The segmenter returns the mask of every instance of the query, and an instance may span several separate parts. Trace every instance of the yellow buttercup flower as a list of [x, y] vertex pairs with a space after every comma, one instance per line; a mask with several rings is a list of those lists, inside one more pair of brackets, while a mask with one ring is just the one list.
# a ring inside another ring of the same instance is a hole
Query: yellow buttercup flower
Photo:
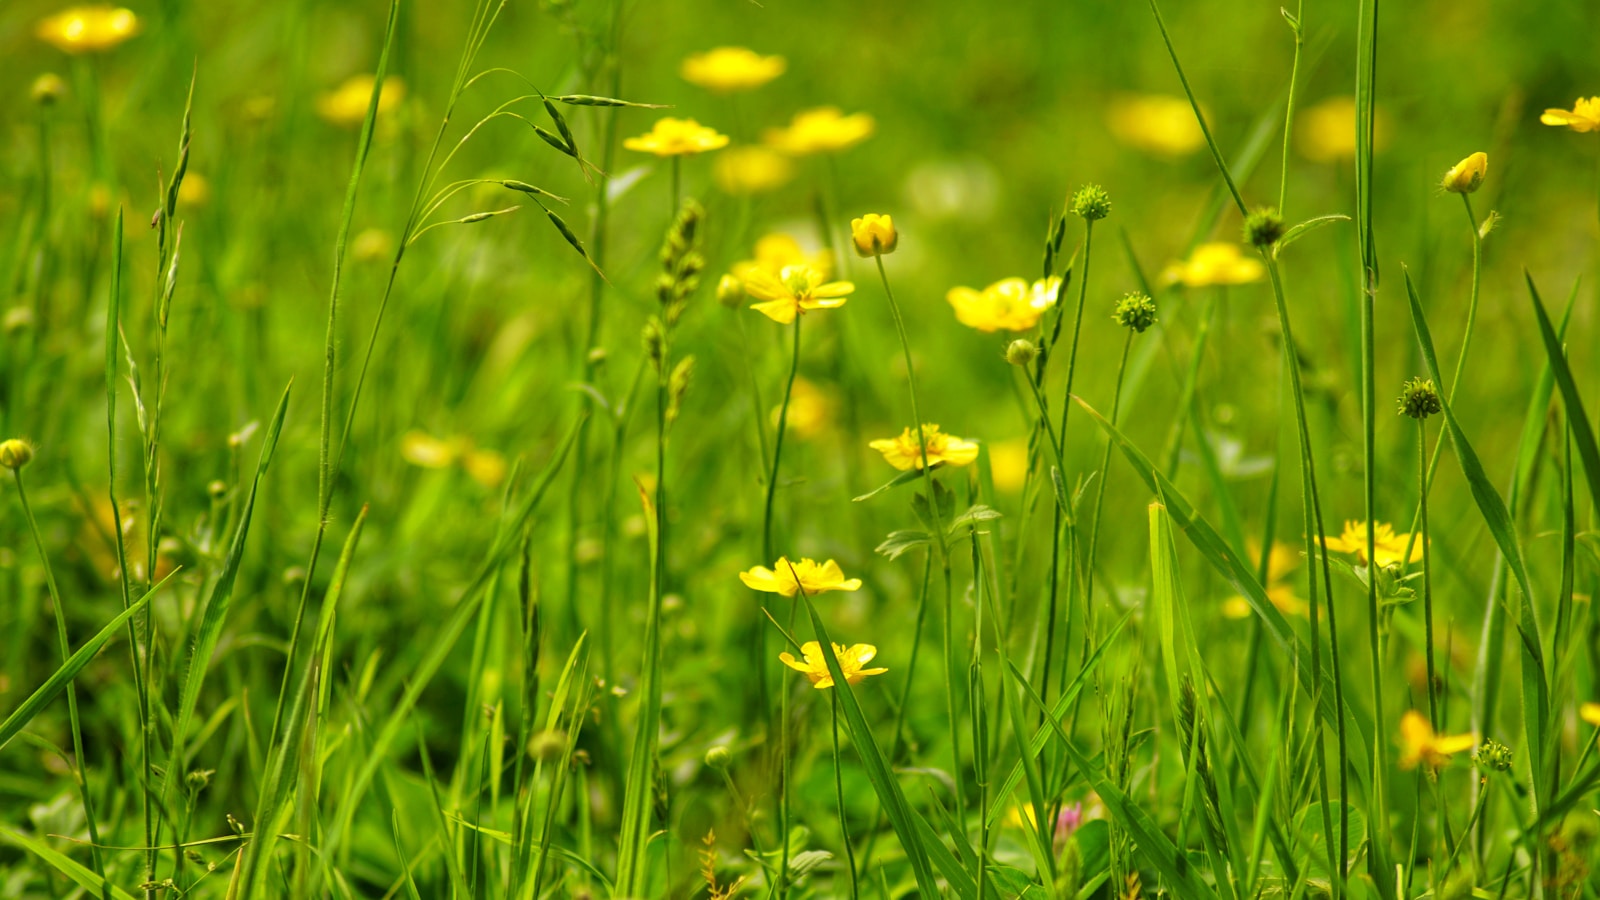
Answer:
[[[1375, 554], [1377, 565], [1382, 567], [1401, 562], [1411, 537], [1409, 533], [1396, 534], [1389, 523], [1376, 523], [1373, 534]], [[1346, 520], [1341, 537], [1326, 539], [1325, 548], [1330, 551], [1353, 554], [1361, 564], [1366, 564], [1367, 542], [1367, 528], [1365, 522]], [[1423, 557], [1424, 549], [1420, 539], [1413, 546], [1408, 562], [1417, 562]]]
[[1576, 132], [1583, 133], [1600, 131], [1600, 96], [1575, 99], [1573, 110], [1559, 109], [1546, 109], [1539, 119], [1544, 124], [1554, 126], [1565, 126]]
[[1579, 715], [1582, 720], [1597, 727], [1600, 727], [1600, 703], [1592, 702], [1585, 702], [1580, 705], [1579, 711]]
[[1480, 151], [1472, 154], [1448, 170], [1444, 176], [1441, 185], [1446, 191], [1462, 194], [1472, 193], [1478, 190], [1485, 176], [1488, 164], [1487, 154]]
[[209, 181], [203, 174], [191, 171], [186, 173], [179, 187], [178, 200], [180, 205], [191, 208], [204, 206], [210, 200], [211, 192]]
[[[1316, 162], [1332, 163], [1354, 158], [1356, 151], [1356, 100], [1350, 96], [1337, 96], [1308, 107], [1298, 114], [1296, 145], [1303, 155]], [[1386, 142], [1388, 130], [1387, 121], [1380, 108], [1374, 118], [1373, 148], [1380, 149]]]
[[821, 563], [809, 558], [791, 561], [786, 557], [780, 557], [772, 567], [757, 566], [738, 574], [742, 582], [753, 590], [773, 593], [792, 598], [802, 589], [810, 596], [832, 591], [854, 591], [860, 589], [862, 583], [860, 579], [846, 579], [839, 565], [831, 559]]
[[851, 219], [852, 242], [859, 257], [868, 258], [893, 253], [897, 246], [898, 235], [891, 216], [869, 213], [859, 218]]
[[[358, 74], [350, 77], [335, 89], [320, 96], [316, 105], [319, 115], [325, 120], [336, 125], [348, 127], [360, 126], [364, 122], [376, 77], [370, 74]], [[380, 117], [395, 110], [405, 97], [405, 88], [402, 80], [394, 75], [385, 78], [379, 97], [377, 113]]]
[[1183, 98], [1164, 95], [1133, 95], [1121, 98], [1107, 109], [1107, 123], [1113, 135], [1122, 143], [1153, 154], [1172, 157], [1187, 155], [1204, 145], [1204, 135], [1188, 101]]
[[470, 477], [484, 487], [491, 489], [499, 487], [503, 482], [507, 472], [507, 464], [503, 455], [496, 451], [472, 449], [467, 451], [461, 461], [464, 469]]
[[440, 439], [419, 430], [413, 430], [406, 433], [401, 440], [401, 454], [406, 461], [419, 467], [436, 469], [447, 468], [454, 464], [467, 449], [464, 442], [459, 439], [447, 440]]
[[792, 235], [775, 233], [764, 236], [756, 242], [752, 259], [739, 262], [732, 266], [732, 274], [743, 282], [756, 272], [763, 272], [774, 277], [780, 277], [784, 268], [794, 265], [806, 265], [826, 276], [832, 271], [831, 255], [825, 248], [809, 254]]
[[[970, 464], [978, 457], [979, 445], [975, 442], [941, 432], [937, 424], [924, 424], [921, 429], [926, 442], [927, 463], [930, 467], [939, 465], [962, 466]], [[904, 471], [922, 468], [922, 443], [908, 426], [899, 437], [870, 441], [869, 447], [882, 453], [886, 461], [896, 469]]]
[[781, 324], [793, 323], [797, 315], [810, 310], [835, 308], [843, 305], [848, 295], [854, 292], [854, 284], [847, 281], [827, 282], [825, 275], [809, 265], [797, 264], [784, 267], [776, 278], [762, 270], [753, 271], [744, 280], [745, 291], [752, 297], [762, 301], [750, 307]]
[[[849, 684], [858, 684], [867, 677], [885, 673], [887, 668], [863, 668], [877, 653], [876, 647], [869, 644], [856, 644], [848, 647], [833, 643], [833, 649], [842, 673]], [[798, 661], [788, 652], [780, 653], [779, 658], [785, 665], [806, 675], [816, 689], [826, 689], [835, 685], [818, 641], [809, 641], [802, 645], [801, 650], [805, 661]]]
[[70, 8], [40, 21], [36, 30], [37, 37], [69, 54], [106, 51], [117, 46], [140, 32], [141, 24], [134, 13], [129, 9], [104, 5], [89, 5]]
[[760, 87], [781, 75], [786, 70], [786, 60], [780, 56], [763, 56], [748, 48], [724, 46], [687, 57], [680, 66], [680, 74], [687, 81], [700, 87], [721, 93], [749, 90]]
[[696, 120], [665, 117], [656, 121], [650, 131], [642, 135], [625, 139], [623, 145], [626, 149], [666, 157], [697, 154], [720, 149], [729, 143], [728, 137], [707, 126], [700, 125]]
[[1408, 710], [1402, 717], [1400, 724], [1402, 752], [1399, 762], [1402, 769], [1412, 769], [1422, 762], [1435, 769], [1447, 764], [1451, 755], [1471, 749], [1477, 741], [1477, 735], [1471, 733], [1448, 736], [1436, 734], [1426, 716], [1414, 710]]
[[[1288, 615], [1305, 615], [1308, 608], [1306, 602], [1299, 597], [1288, 578], [1297, 567], [1301, 556], [1293, 549], [1275, 540], [1268, 554], [1266, 588], [1268, 598], [1278, 610]], [[1222, 607], [1223, 616], [1235, 619], [1247, 618], [1254, 613], [1247, 600], [1241, 596], [1234, 596], [1225, 601]], [[1252, 540], [1250, 548], [1252, 558], [1260, 553], [1259, 542]]]
[[1024, 331], [1033, 328], [1044, 311], [1054, 304], [1061, 280], [1057, 276], [1030, 283], [1020, 278], [1008, 278], [992, 284], [980, 291], [964, 286], [953, 287], [946, 296], [961, 323], [986, 333], [999, 330]]
[[1187, 260], [1172, 263], [1162, 272], [1165, 283], [1181, 283], [1189, 287], [1245, 284], [1260, 280], [1265, 274], [1264, 264], [1258, 259], [1244, 254], [1239, 244], [1217, 242], [1198, 245]]
[[[797, 377], [794, 381], [787, 412], [787, 427], [789, 434], [798, 439], [806, 440], [817, 437], [825, 431], [832, 418], [833, 398], [828, 394], [804, 378]], [[781, 411], [780, 407], [774, 407], [771, 413], [772, 424], [776, 427]]]
[[1030, 462], [1029, 458], [1028, 443], [1025, 437], [998, 442], [990, 443], [988, 447], [992, 480], [996, 490], [1005, 493], [1018, 493], [1025, 487]]
[[861, 113], [845, 116], [838, 107], [827, 106], [798, 112], [786, 128], [770, 129], [764, 133], [765, 142], [779, 151], [793, 155], [803, 155], [840, 151], [856, 145], [871, 136], [875, 129], [875, 121], [869, 114]]
[[749, 195], [769, 192], [778, 189], [793, 179], [794, 163], [787, 157], [770, 148], [757, 145], [731, 147], [727, 152], [718, 154], [713, 165], [713, 177], [720, 188], [730, 194]]

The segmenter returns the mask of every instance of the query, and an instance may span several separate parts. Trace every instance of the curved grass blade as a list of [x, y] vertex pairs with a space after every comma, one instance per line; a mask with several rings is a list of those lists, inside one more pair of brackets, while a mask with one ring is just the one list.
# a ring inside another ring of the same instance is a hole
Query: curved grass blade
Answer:
[[57, 851], [44, 842], [11, 828], [0, 830], [0, 839], [10, 843], [33, 854], [82, 888], [98, 896], [104, 895], [107, 889], [114, 900], [134, 900], [133, 896], [69, 857]]

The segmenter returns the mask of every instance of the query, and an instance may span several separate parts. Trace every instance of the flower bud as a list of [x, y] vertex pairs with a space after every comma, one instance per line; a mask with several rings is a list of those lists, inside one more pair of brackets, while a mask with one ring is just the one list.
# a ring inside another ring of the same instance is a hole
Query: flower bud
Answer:
[[1026, 367], [1032, 364], [1037, 358], [1039, 352], [1037, 346], [1031, 341], [1024, 339], [1018, 339], [1011, 342], [1006, 348], [1005, 357], [1008, 363], [1021, 367]]
[[721, 770], [725, 769], [730, 765], [732, 758], [731, 752], [724, 746], [719, 745], [709, 748], [704, 757], [704, 764], [711, 768]]
[[1286, 229], [1284, 221], [1276, 208], [1268, 207], [1258, 207], [1246, 216], [1243, 227], [1243, 236], [1246, 242], [1258, 248], [1268, 247], [1277, 242]]
[[1398, 401], [1400, 414], [1420, 420], [1442, 411], [1442, 401], [1431, 379], [1414, 379], [1406, 382]]
[[1108, 195], [1100, 185], [1090, 184], [1079, 189], [1074, 196], [1071, 205], [1072, 212], [1089, 222], [1107, 217], [1111, 210], [1111, 202]]
[[741, 280], [732, 274], [723, 274], [719, 280], [716, 289], [716, 300], [723, 306], [729, 309], [737, 309], [743, 305], [745, 294], [744, 286]]
[[851, 221], [852, 242], [859, 257], [870, 258], [891, 253], [897, 248], [898, 234], [890, 216], [870, 213]]
[[1500, 771], [1508, 771], [1512, 766], [1514, 758], [1513, 751], [1505, 745], [1490, 738], [1482, 743], [1473, 757], [1479, 768]]
[[1486, 153], [1480, 151], [1470, 155], [1449, 169], [1444, 175], [1441, 185], [1446, 191], [1461, 194], [1469, 194], [1478, 190], [1486, 174], [1488, 159]]
[[1136, 291], [1130, 292], [1120, 299], [1116, 305], [1113, 318], [1122, 326], [1131, 329], [1136, 333], [1142, 333], [1157, 321], [1155, 302], [1145, 294]]
[[19, 439], [8, 439], [0, 443], [0, 466], [14, 471], [18, 471], [30, 463], [34, 455], [34, 450], [27, 442]]
[[61, 77], [53, 73], [43, 73], [33, 81], [30, 92], [33, 100], [36, 104], [43, 106], [51, 106], [58, 102], [66, 92], [67, 86]]

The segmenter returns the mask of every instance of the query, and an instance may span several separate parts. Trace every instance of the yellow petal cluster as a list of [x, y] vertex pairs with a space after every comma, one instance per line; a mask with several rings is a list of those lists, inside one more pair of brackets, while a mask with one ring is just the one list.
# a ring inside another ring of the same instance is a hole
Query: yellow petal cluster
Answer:
[[[931, 467], [940, 465], [963, 466], [971, 463], [978, 457], [979, 445], [975, 442], [941, 432], [937, 424], [924, 424], [921, 429], [926, 445], [927, 464]], [[922, 468], [922, 443], [914, 433], [912, 428], [908, 427], [898, 437], [874, 440], [869, 443], [869, 447], [880, 452], [891, 466], [902, 471]]]
[[695, 120], [664, 117], [655, 122], [651, 130], [645, 134], [625, 139], [622, 144], [628, 150], [666, 157], [698, 154], [719, 149], [729, 144], [729, 138], [710, 127], [702, 125]]
[[784, 267], [776, 277], [763, 270], [751, 271], [744, 279], [744, 289], [749, 296], [762, 302], [752, 304], [752, 308], [781, 324], [789, 324], [806, 311], [835, 308], [843, 305], [854, 290], [854, 284], [847, 281], [827, 282], [825, 274], [806, 264], [795, 264]]
[[[349, 78], [332, 91], [323, 94], [317, 99], [316, 107], [319, 115], [325, 120], [333, 124], [346, 127], [360, 126], [364, 122], [376, 78], [371, 74], [357, 74]], [[379, 97], [377, 113], [380, 117], [395, 110], [405, 98], [405, 88], [403, 81], [394, 75], [385, 78]]]
[[1187, 259], [1169, 264], [1162, 276], [1166, 283], [1180, 283], [1188, 287], [1198, 287], [1245, 284], [1260, 280], [1265, 274], [1264, 264], [1257, 258], [1244, 254], [1240, 245], [1226, 242], [1215, 242], [1198, 245]]
[[[1266, 588], [1268, 598], [1279, 611], [1287, 615], [1305, 615], [1308, 608], [1306, 602], [1298, 596], [1289, 578], [1299, 563], [1300, 555], [1295, 549], [1274, 541], [1268, 554]], [[1234, 596], [1225, 601], [1222, 607], [1223, 616], [1235, 619], [1247, 618], [1254, 613], [1247, 600], [1241, 596]], [[1259, 555], [1259, 542], [1251, 541], [1251, 556]]]
[[898, 234], [890, 215], [869, 213], [851, 221], [852, 243], [858, 255], [864, 259], [893, 253], [897, 246]]
[[794, 177], [794, 163], [790, 158], [768, 147], [757, 145], [749, 145], [730, 148], [717, 156], [713, 165], [713, 178], [723, 191], [736, 195], [751, 195], [770, 192], [787, 184]]
[[954, 309], [957, 319], [963, 324], [983, 332], [993, 332], [1001, 330], [1024, 331], [1034, 327], [1044, 311], [1054, 304], [1060, 284], [1058, 276], [1031, 282], [1013, 277], [996, 282], [979, 291], [965, 286], [953, 287], [947, 294], [947, 300]]
[[[1379, 568], [1401, 562], [1411, 537], [1410, 533], [1396, 534], [1390, 523], [1376, 523], [1373, 533], [1375, 558]], [[1363, 521], [1346, 520], [1340, 537], [1325, 539], [1325, 546], [1328, 551], [1352, 554], [1363, 565], [1367, 563], [1367, 524]], [[1407, 562], [1416, 562], [1422, 559], [1424, 551], [1420, 538], [1412, 547], [1411, 554]]]
[[69, 54], [102, 52], [113, 48], [140, 33], [141, 24], [135, 14], [129, 9], [104, 5], [87, 5], [70, 8], [42, 20], [37, 25], [36, 34], [42, 40]]
[[458, 465], [474, 480], [486, 488], [494, 488], [502, 483], [508, 470], [504, 456], [496, 451], [477, 448], [471, 439], [464, 436], [442, 439], [419, 430], [411, 430], [401, 438], [401, 455], [409, 463], [422, 468], [443, 469]]
[[764, 135], [765, 143], [781, 152], [796, 156], [842, 151], [862, 142], [872, 135], [875, 129], [875, 119], [864, 112], [845, 116], [838, 107], [826, 106], [802, 111], [796, 114], [787, 127], [767, 130]]
[[1477, 736], [1471, 733], [1456, 735], [1437, 735], [1426, 716], [1415, 710], [1408, 710], [1402, 717], [1400, 724], [1402, 751], [1399, 762], [1403, 769], [1412, 769], [1423, 763], [1436, 770], [1447, 763], [1451, 755], [1471, 749], [1477, 741]]
[[1472, 193], [1478, 190], [1486, 174], [1488, 159], [1486, 153], [1480, 151], [1472, 154], [1449, 169], [1443, 177], [1441, 185], [1446, 191], [1463, 194]]
[[700, 87], [719, 93], [727, 93], [758, 88], [781, 75], [786, 70], [786, 60], [780, 56], [765, 56], [745, 47], [725, 46], [687, 57], [681, 64], [680, 73], [685, 80]]
[[1107, 109], [1107, 124], [1112, 133], [1121, 143], [1158, 156], [1179, 157], [1193, 152], [1204, 145], [1204, 135], [1188, 101], [1184, 98], [1165, 95], [1131, 95], [1119, 99]]
[[831, 591], [855, 591], [861, 587], [861, 579], [846, 579], [839, 565], [832, 559], [819, 563], [809, 557], [791, 561], [786, 557], [780, 557], [771, 568], [756, 566], [738, 575], [744, 584], [754, 590], [778, 594], [792, 599], [802, 588], [809, 597]]
[[[858, 684], [867, 677], [886, 673], [886, 668], [864, 668], [876, 655], [876, 646], [868, 644], [856, 644], [848, 647], [834, 643], [833, 649], [842, 673], [849, 684]], [[802, 645], [801, 649], [804, 660], [799, 662], [788, 652], [780, 653], [779, 658], [785, 665], [804, 674], [816, 689], [826, 689], [835, 685], [819, 643], [813, 640]]]
[[1567, 127], [1576, 132], [1583, 133], [1600, 131], [1600, 96], [1576, 99], [1572, 110], [1560, 109], [1546, 109], [1540, 117], [1542, 123], [1550, 126]]

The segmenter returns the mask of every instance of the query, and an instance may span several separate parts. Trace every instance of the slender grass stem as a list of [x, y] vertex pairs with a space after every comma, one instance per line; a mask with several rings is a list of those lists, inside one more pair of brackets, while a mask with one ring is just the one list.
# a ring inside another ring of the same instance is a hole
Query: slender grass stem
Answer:
[[830, 704], [834, 766], [834, 782], [842, 844], [846, 859], [846, 867], [849, 879], [851, 900], [859, 900], [859, 891], [854, 852], [851, 843], [843, 783], [838, 704], [837, 693], [830, 693]]
[[1424, 550], [1422, 565], [1425, 632], [1425, 650], [1427, 677], [1427, 695], [1430, 723], [1436, 732], [1442, 731], [1443, 727], [1438, 706], [1436, 682], [1433, 598], [1431, 586], [1431, 553], [1427, 552], [1429, 523], [1428, 519], [1427, 486], [1428, 475], [1427, 458], [1427, 434], [1424, 418], [1418, 418], [1418, 487], [1421, 494], [1420, 515], [1420, 528]]
[[762, 532], [763, 562], [768, 563], [776, 558], [773, 536], [775, 498], [786, 432], [787, 420], [794, 385], [797, 377], [800, 358], [800, 339], [803, 314], [797, 310], [792, 327], [791, 364], [779, 413], [774, 439], [774, 447], [766, 486]]
[[[1091, 526], [1087, 560], [1084, 575], [1084, 585], [1086, 609], [1085, 632], [1092, 637], [1094, 630], [1094, 577], [1106, 482], [1114, 442], [1108, 436], [1098, 471], [1098, 482], [1094, 507], [1094, 518]], [[1117, 372], [1110, 421], [1114, 427], [1118, 422], [1123, 383], [1132, 342], [1136, 332], [1130, 328], [1126, 334]]]

